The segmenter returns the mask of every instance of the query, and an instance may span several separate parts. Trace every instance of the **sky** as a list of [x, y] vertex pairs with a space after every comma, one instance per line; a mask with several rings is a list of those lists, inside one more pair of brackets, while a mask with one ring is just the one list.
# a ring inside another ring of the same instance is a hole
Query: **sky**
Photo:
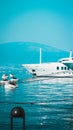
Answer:
[[0, 0], [0, 43], [15, 42], [35, 42], [47, 44], [60, 49], [67, 50], [73, 50], [73, 0]]

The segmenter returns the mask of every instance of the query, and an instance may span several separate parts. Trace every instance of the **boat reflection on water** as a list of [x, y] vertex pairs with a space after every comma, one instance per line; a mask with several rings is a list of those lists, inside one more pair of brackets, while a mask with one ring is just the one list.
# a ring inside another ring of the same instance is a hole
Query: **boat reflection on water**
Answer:
[[43, 82], [49, 83], [50, 85], [50, 83], [53, 84], [70, 84], [68, 83], [73, 84], [73, 78], [46, 78]]
[[50, 84], [56, 84], [60, 83], [61, 84], [65, 84], [72, 83], [73, 85], [73, 78], [68, 78], [70, 77], [66, 78], [67, 77], [63, 78], [64, 77], [60, 78], [50, 77], [51, 78], [47, 77], [33, 77], [31, 78], [22, 79], [24, 80], [22, 81], [23, 83], [32, 82], [40, 82], [48, 84], [52, 83]]

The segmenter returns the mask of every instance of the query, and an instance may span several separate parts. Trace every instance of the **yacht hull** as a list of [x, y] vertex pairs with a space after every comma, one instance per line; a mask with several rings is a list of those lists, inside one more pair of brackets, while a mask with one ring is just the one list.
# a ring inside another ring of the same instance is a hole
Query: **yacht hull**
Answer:
[[65, 65], [61, 63], [56, 62], [52, 62], [52, 63], [37, 64], [23, 64], [23, 68], [24, 66], [28, 72], [34, 76], [39, 77], [50, 77], [63, 78], [67, 77], [68, 78], [72, 78], [73, 76], [73, 71], [70, 69]]

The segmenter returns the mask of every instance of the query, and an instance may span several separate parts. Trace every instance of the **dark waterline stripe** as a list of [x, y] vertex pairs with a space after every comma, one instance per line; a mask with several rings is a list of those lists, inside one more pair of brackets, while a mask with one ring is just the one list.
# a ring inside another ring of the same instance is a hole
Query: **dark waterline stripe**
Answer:
[[41, 104], [39, 105], [46, 104], [59, 102], [67, 101], [71, 100], [69, 101], [73, 100], [73, 98], [69, 98], [67, 99], [59, 100], [55, 100], [47, 102], [14, 102], [6, 101], [8, 102], [0, 101], [1, 104], [5, 103], [3, 104], [33, 104], [31, 105], [35, 104], [39, 104], [37, 105]]

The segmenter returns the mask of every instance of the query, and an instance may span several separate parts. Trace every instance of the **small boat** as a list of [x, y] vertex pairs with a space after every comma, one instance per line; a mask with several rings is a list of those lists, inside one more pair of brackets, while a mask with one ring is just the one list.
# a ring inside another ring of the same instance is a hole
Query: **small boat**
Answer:
[[5, 81], [8, 79], [8, 75], [7, 74], [3, 74], [2, 76], [2, 80]]
[[13, 89], [17, 87], [17, 84], [18, 80], [19, 79], [15, 78], [14, 74], [10, 74], [10, 78], [12, 78], [6, 83], [4, 84], [6, 85], [4, 85], [6, 89]]
[[9, 83], [16, 84], [18, 82], [18, 78], [15, 77], [14, 74], [10, 74], [10, 78], [11, 78], [9, 82]]
[[0, 81], [0, 85], [6, 85], [4, 84], [8, 83], [8, 75], [7, 74], [3, 74], [2, 76], [2, 80]]
[[4, 86], [6, 89], [13, 89], [17, 87], [17, 84], [6, 83]]

